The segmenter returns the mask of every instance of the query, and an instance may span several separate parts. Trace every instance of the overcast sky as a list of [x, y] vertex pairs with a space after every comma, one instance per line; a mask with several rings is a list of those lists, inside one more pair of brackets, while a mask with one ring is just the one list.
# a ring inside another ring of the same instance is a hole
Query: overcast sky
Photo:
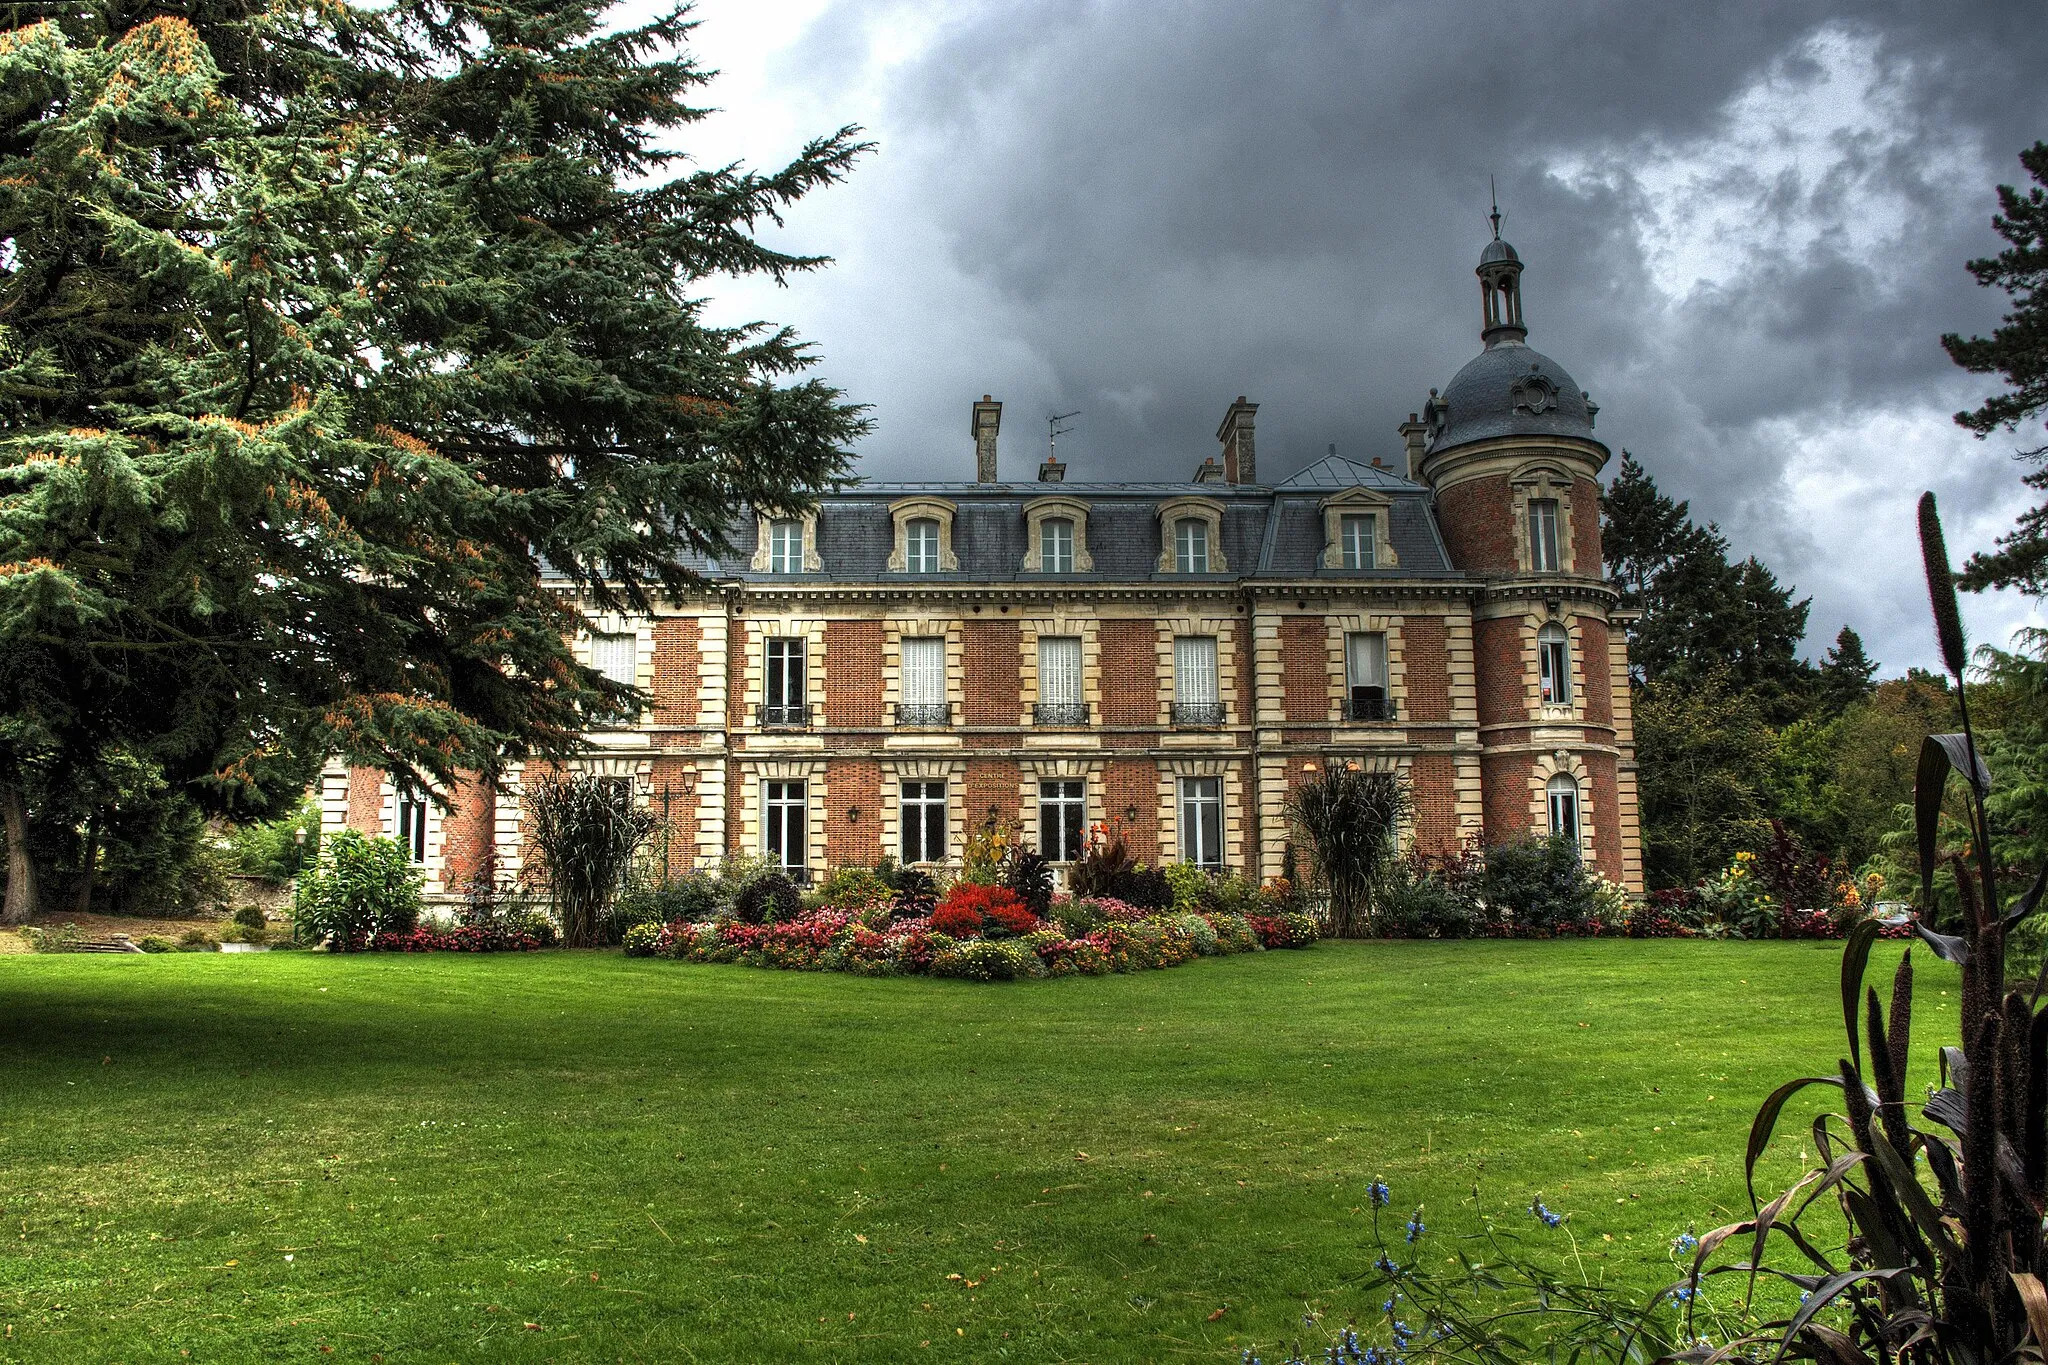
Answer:
[[[1365, 4], [1091, 3], [1071, 0], [700, 0], [699, 55], [724, 71], [707, 96], [722, 109], [685, 144], [702, 160], [780, 164], [810, 135], [858, 122], [879, 145], [848, 183], [801, 205], [774, 241], [837, 259], [787, 290], [740, 283], [718, 289], [713, 316], [788, 322], [821, 348], [824, 376], [873, 408], [876, 429], [858, 450], [862, 474], [972, 478], [969, 403], [986, 391], [1004, 401], [1004, 472], [1035, 475], [1050, 411], [1082, 412], [1060, 448], [1074, 478], [1184, 476], [1210, 453], [1225, 406], [1240, 393], [1258, 403], [1260, 473], [1274, 480], [1326, 451], [1401, 460], [1397, 424], [1479, 350], [1477, 264], [1492, 175], [1524, 273], [1530, 337], [1601, 404], [1597, 434], [1643, 460], [1660, 484], [1814, 600], [1810, 655], [1852, 623], [1889, 670], [1933, 662], [1910, 507], [1922, 487], [1938, 491], [1957, 550], [1987, 546], [2026, 502], [2010, 436], [1977, 442], [1949, 419], [1991, 390], [1947, 362], [1938, 335], [1995, 325], [2002, 297], [1977, 288], [1962, 263], [1996, 250], [1994, 185], [2021, 177], [2015, 153], [2048, 131], [2048, 27], [2039, 4], [1507, 4], [1457, 0]], [[1991, 598], [1965, 603], [1976, 637], [1996, 641], [2041, 618], [2031, 602]]]

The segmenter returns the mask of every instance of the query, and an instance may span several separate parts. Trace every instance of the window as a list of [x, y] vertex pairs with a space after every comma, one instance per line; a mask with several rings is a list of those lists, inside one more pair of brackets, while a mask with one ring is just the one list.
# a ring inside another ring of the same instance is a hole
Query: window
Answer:
[[1082, 643], [1079, 638], [1042, 636], [1038, 642], [1038, 698], [1035, 714], [1038, 723], [1045, 725], [1080, 725], [1087, 721], [1087, 712], [1082, 693]]
[[1544, 705], [1568, 705], [1572, 702], [1571, 668], [1568, 634], [1560, 624], [1547, 623], [1538, 631], [1538, 641], [1541, 700]]
[[397, 837], [409, 860], [415, 863], [425, 863], [426, 857], [427, 801], [421, 794], [408, 788], [400, 788], [396, 797]]
[[809, 826], [806, 782], [800, 781], [768, 781], [763, 784], [763, 809], [764, 851], [785, 869], [799, 872], [806, 868]]
[[901, 860], [905, 865], [922, 862], [936, 863], [945, 861], [947, 840], [946, 782], [939, 781], [907, 781], [902, 783], [900, 800]]
[[1064, 574], [1074, 572], [1074, 522], [1066, 518], [1049, 518], [1040, 523], [1040, 568], [1042, 572]]
[[1079, 778], [1041, 781], [1039, 793], [1039, 852], [1048, 859], [1057, 862], [1071, 862], [1081, 858], [1085, 823], [1085, 782]]
[[1173, 717], [1176, 724], [1191, 725], [1219, 725], [1223, 718], [1218, 688], [1217, 643], [1214, 637], [1182, 636], [1175, 639], [1175, 655]]
[[1384, 632], [1349, 632], [1345, 638], [1346, 672], [1346, 718], [1355, 721], [1377, 721], [1393, 719], [1388, 687], [1387, 640]]
[[1222, 838], [1222, 780], [1218, 777], [1181, 778], [1179, 786], [1181, 860], [1211, 870], [1220, 870], [1223, 865]]
[[776, 520], [769, 524], [769, 571], [773, 573], [799, 573], [803, 571], [803, 524], [795, 520]]
[[1568, 774], [1559, 774], [1552, 777], [1547, 784], [1547, 792], [1550, 833], [1567, 838], [1577, 846], [1581, 840], [1578, 783]]
[[945, 679], [945, 638], [938, 636], [904, 637], [901, 642], [901, 697], [898, 707], [898, 723], [904, 725], [945, 725], [950, 718]]
[[803, 725], [809, 722], [805, 678], [805, 641], [800, 638], [767, 640], [762, 723], [766, 725]]
[[[592, 637], [590, 657], [591, 666], [609, 681], [624, 686], [633, 686], [636, 680], [637, 636], [627, 634], [597, 634]], [[600, 718], [616, 720], [630, 719], [636, 711], [630, 703], [615, 710], [609, 710]]]
[[1209, 546], [1208, 525], [1205, 521], [1192, 517], [1179, 519], [1175, 524], [1175, 562], [1179, 573], [1209, 573]]
[[905, 571], [912, 573], [937, 573], [940, 568], [940, 525], [935, 518], [915, 518], [905, 523]]
[[1558, 572], [1560, 567], [1558, 536], [1558, 502], [1554, 499], [1531, 499], [1528, 503], [1528, 525], [1532, 572]]
[[1368, 514], [1348, 514], [1341, 517], [1340, 528], [1341, 562], [1344, 569], [1367, 569], [1375, 567], [1377, 562], [1376, 541], [1376, 518]]

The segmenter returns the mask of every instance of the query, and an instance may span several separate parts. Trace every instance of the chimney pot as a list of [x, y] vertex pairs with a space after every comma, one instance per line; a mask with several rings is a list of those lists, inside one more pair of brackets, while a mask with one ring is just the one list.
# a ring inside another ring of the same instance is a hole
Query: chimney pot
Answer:
[[1041, 482], [1055, 483], [1063, 482], [1065, 462], [1049, 459], [1040, 464], [1038, 477]]
[[971, 432], [976, 445], [976, 481], [980, 483], [993, 483], [998, 481], [997, 454], [997, 442], [1002, 405], [985, 394], [983, 399], [972, 406]]
[[1194, 482], [1201, 484], [1226, 482], [1226, 469], [1218, 464], [1213, 456], [1205, 459], [1195, 472]]
[[1373, 456], [1371, 463], [1374, 468], [1385, 468], [1382, 458], [1378, 456]]

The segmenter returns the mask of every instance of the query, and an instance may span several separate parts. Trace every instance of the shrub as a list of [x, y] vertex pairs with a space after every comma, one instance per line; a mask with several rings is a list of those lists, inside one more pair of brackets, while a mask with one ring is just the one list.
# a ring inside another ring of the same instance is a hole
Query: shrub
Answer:
[[[268, 929], [267, 917], [262, 907], [253, 903], [246, 903], [237, 907], [232, 914], [232, 922], [243, 930], [260, 935]], [[250, 941], [262, 942], [259, 937]]]
[[1287, 797], [1287, 814], [1293, 826], [1305, 835], [1316, 880], [1329, 893], [1332, 928], [1341, 937], [1361, 936], [1369, 932], [1373, 902], [1397, 853], [1395, 831], [1410, 807], [1407, 794], [1393, 774], [1331, 765], [1326, 771], [1294, 788]]
[[295, 931], [314, 939], [329, 938], [338, 950], [360, 949], [375, 933], [407, 933], [416, 925], [420, 909], [421, 873], [396, 841], [344, 828], [328, 840], [313, 871], [301, 877], [294, 898]]
[[1512, 929], [1543, 934], [1577, 930], [1594, 919], [1595, 890], [1575, 843], [1563, 835], [1510, 841], [1488, 849], [1485, 854], [1484, 897], [1488, 908], [1506, 919]]
[[1091, 901], [1074, 898], [1055, 904], [1049, 917], [1069, 939], [1079, 939], [1099, 928], [1103, 922], [1103, 917], [1098, 907]]
[[820, 886], [820, 896], [824, 905], [847, 912], [864, 920], [874, 912], [893, 912], [895, 892], [891, 885], [875, 871], [860, 867], [841, 867], [833, 870]]
[[1009, 888], [961, 882], [952, 888], [930, 918], [933, 931], [955, 937], [967, 937], [978, 934], [999, 938], [1021, 935], [1037, 929], [1041, 923]]
[[220, 944], [203, 930], [193, 928], [185, 931], [181, 934], [175, 946], [175, 951], [184, 952], [204, 952], [217, 951]]
[[1111, 897], [1148, 910], [1165, 910], [1174, 906], [1174, 890], [1164, 870], [1139, 864], [1119, 872], [1111, 880], [1108, 893]]
[[1207, 956], [1217, 955], [1224, 951], [1215, 927], [1201, 914], [1187, 913], [1177, 917], [1175, 922], [1190, 938], [1198, 955]]
[[1112, 832], [1104, 839], [1099, 828], [1091, 834], [1089, 843], [1070, 871], [1069, 888], [1077, 899], [1113, 894], [1112, 887], [1116, 879], [1135, 865], [1120, 830]]
[[1262, 950], [1264, 945], [1245, 915], [1231, 913], [1211, 913], [1205, 917], [1215, 932], [1219, 953], [1242, 953]]
[[1051, 864], [1039, 853], [1020, 847], [1013, 851], [1004, 882], [1020, 899], [1032, 915], [1041, 920], [1050, 916], [1054, 892], [1054, 885]]
[[1038, 974], [1038, 956], [1026, 946], [1016, 941], [967, 940], [940, 950], [932, 957], [930, 969], [932, 975], [979, 981], [1007, 981]]
[[960, 880], [971, 884], [996, 885], [1002, 883], [1011, 852], [1019, 843], [1015, 827], [991, 818], [969, 836], [963, 850]]
[[1374, 916], [1375, 928], [1381, 935], [1412, 938], [1463, 938], [1471, 936], [1483, 921], [1484, 911], [1477, 894], [1478, 872], [1483, 871], [1483, 863], [1468, 871], [1462, 855], [1435, 856], [1413, 850], [1396, 865], [1378, 897]]
[[771, 871], [755, 878], [741, 888], [733, 901], [733, 915], [742, 922], [753, 926], [797, 919], [802, 912], [801, 894], [786, 874], [780, 871]]
[[235, 830], [232, 837], [232, 852], [236, 871], [244, 875], [259, 877], [271, 885], [282, 886], [317, 862], [320, 848], [320, 813], [317, 804], [309, 801], [288, 815], [267, 823], [243, 826]]
[[1266, 949], [1306, 948], [1313, 945], [1321, 936], [1320, 927], [1312, 916], [1299, 913], [1287, 913], [1279, 915], [1247, 917], [1247, 923]]
[[220, 941], [224, 943], [244, 943], [261, 945], [267, 941], [268, 932], [266, 927], [249, 928], [237, 918], [220, 936]]
[[159, 935], [148, 935], [137, 941], [137, 945], [144, 953], [165, 953], [172, 952], [176, 946], [170, 938]]
[[647, 957], [654, 956], [663, 937], [664, 927], [653, 923], [642, 922], [633, 925], [622, 935], [625, 954], [631, 957]]
[[1184, 861], [1167, 865], [1162, 871], [1167, 880], [1171, 895], [1170, 905], [1174, 910], [1185, 913], [1198, 912], [1207, 907], [1210, 896], [1211, 876], [1199, 866]]
[[920, 869], [911, 868], [902, 870], [896, 875], [894, 914], [897, 919], [924, 919], [932, 914], [937, 903], [937, 887], [932, 877]]
[[68, 922], [54, 930], [32, 925], [23, 926], [20, 932], [33, 951], [40, 953], [80, 952], [87, 940], [76, 924]]

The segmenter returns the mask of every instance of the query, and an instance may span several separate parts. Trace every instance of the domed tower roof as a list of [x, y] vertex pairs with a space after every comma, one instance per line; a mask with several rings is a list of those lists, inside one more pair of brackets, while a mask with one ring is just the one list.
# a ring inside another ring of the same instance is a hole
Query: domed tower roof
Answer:
[[1423, 415], [1427, 427], [1426, 448], [1432, 453], [1471, 442], [1516, 435], [1572, 436], [1592, 440], [1597, 406], [1560, 365], [1528, 346], [1519, 280], [1524, 266], [1513, 247], [1499, 236], [1500, 217], [1497, 204], [1491, 217], [1495, 233], [1482, 252], [1477, 270], [1482, 290], [1484, 351], [1461, 369], [1442, 393], [1432, 390]]

